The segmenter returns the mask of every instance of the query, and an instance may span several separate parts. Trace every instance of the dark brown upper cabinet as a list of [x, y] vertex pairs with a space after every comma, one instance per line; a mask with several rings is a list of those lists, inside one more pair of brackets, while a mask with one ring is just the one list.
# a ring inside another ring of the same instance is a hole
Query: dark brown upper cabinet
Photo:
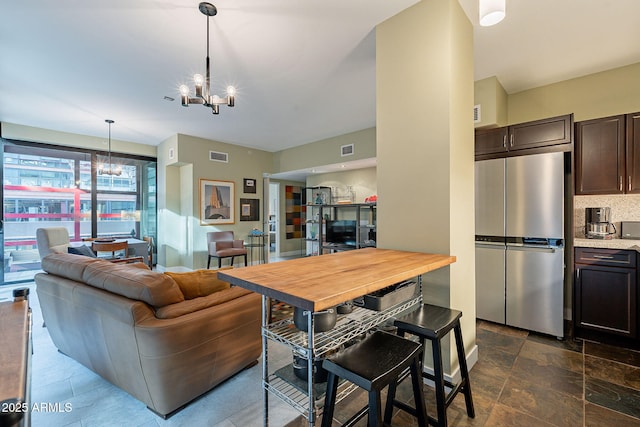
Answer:
[[509, 150], [517, 150], [550, 146], [554, 145], [572, 143], [572, 137], [571, 129], [572, 125], [571, 115], [567, 115], [514, 125], [509, 127]]
[[632, 113], [584, 121], [576, 123], [575, 171], [576, 187], [576, 194], [582, 195], [640, 193], [640, 113]]
[[626, 165], [627, 187], [627, 193], [640, 193], [640, 112], [636, 113], [626, 115], [626, 124], [627, 130], [626, 137]]
[[475, 136], [475, 155], [500, 153], [508, 151], [508, 127], [502, 127], [501, 128], [485, 129], [477, 130]]
[[564, 144], [571, 144], [573, 140], [572, 129], [573, 125], [572, 114], [561, 116], [493, 129], [478, 129], [475, 133], [475, 155], [482, 158], [495, 157], [502, 157], [511, 153], [515, 155], [521, 154], [518, 150], [526, 150], [539, 149]]

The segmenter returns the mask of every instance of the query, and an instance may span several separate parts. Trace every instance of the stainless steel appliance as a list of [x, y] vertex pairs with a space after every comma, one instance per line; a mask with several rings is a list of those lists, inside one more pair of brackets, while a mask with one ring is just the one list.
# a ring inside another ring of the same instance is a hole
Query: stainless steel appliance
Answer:
[[621, 221], [621, 239], [631, 239], [640, 240], [640, 222], [636, 221]]
[[594, 239], [610, 239], [616, 233], [615, 225], [609, 221], [611, 218], [610, 207], [596, 207], [594, 208], [585, 208], [585, 234], [587, 238]]
[[477, 161], [475, 165], [476, 213], [476, 311], [478, 318], [556, 336], [563, 337], [564, 271], [564, 153], [547, 153], [533, 155]]

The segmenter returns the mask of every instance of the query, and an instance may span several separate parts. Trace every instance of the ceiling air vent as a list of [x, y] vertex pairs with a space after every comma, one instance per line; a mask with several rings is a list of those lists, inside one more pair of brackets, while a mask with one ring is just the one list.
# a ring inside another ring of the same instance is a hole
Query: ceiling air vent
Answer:
[[481, 105], [479, 104], [474, 106], [473, 113], [474, 123], [480, 123], [481, 121]]
[[342, 157], [352, 155], [354, 154], [354, 144], [350, 144], [346, 145], [342, 145], [341, 148], [341, 155]]
[[218, 152], [214, 151], [210, 151], [209, 154], [209, 160], [214, 161], [228, 163], [228, 153]]

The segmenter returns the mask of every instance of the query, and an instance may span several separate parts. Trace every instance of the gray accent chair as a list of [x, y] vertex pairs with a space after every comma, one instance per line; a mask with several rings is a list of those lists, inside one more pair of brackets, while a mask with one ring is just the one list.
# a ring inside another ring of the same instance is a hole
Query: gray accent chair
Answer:
[[51, 253], [67, 253], [70, 242], [69, 233], [66, 227], [50, 227], [46, 228], [38, 228], [36, 231], [36, 239], [38, 251], [41, 258], [42, 258]]
[[223, 258], [231, 258], [231, 265], [233, 265], [235, 256], [243, 256], [245, 266], [247, 266], [247, 250], [244, 246], [243, 240], [235, 239], [233, 231], [223, 231], [219, 232], [207, 232], [207, 238], [208, 254], [207, 269], [209, 269], [211, 258], [218, 258], [218, 268], [221, 268], [221, 262]]

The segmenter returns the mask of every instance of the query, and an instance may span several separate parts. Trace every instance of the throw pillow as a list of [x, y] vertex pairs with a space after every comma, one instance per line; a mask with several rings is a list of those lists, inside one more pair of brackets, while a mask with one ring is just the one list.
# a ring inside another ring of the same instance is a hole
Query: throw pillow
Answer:
[[87, 256], [95, 258], [96, 254], [87, 246], [85, 245], [81, 245], [76, 247], [69, 246], [67, 250], [69, 254], [73, 254]]
[[69, 245], [67, 244], [60, 244], [62, 245], [57, 245], [49, 247], [50, 254], [51, 253], [68, 253], [68, 249]]
[[[186, 314], [191, 313], [228, 302], [233, 300], [251, 295], [258, 296], [255, 293], [239, 287], [234, 287], [225, 292], [218, 292], [202, 298], [198, 298], [168, 305], [155, 309], [156, 317], [160, 319], [170, 319], [179, 317]], [[259, 306], [259, 298], [254, 302]]]
[[172, 278], [179, 286], [186, 300], [209, 295], [222, 290], [230, 288], [230, 284], [218, 279], [216, 270], [205, 270], [199, 270], [187, 272], [165, 272], [165, 274]]

